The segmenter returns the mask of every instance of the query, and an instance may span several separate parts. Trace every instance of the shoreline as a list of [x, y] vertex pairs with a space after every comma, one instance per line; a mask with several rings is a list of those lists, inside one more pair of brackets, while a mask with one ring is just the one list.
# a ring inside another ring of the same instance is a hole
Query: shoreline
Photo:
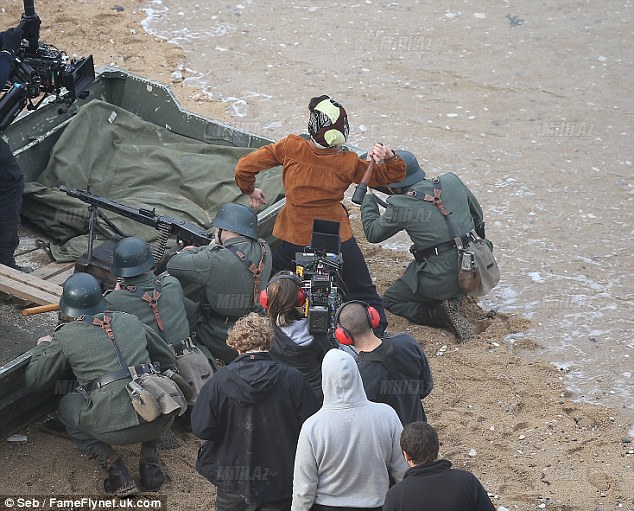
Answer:
[[[634, 451], [627, 440], [632, 424], [621, 410], [573, 400], [571, 392], [565, 387], [565, 374], [548, 361], [530, 361], [508, 351], [504, 339], [509, 333], [528, 328], [530, 321], [504, 312], [488, 319], [485, 312], [470, 303], [467, 314], [486, 329], [472, 342], [461, 344], [444, 331], [414, 325], [390, 314], [390, 331], [409, 331], [422, 344], [432, 367], [436, 387], [424, 402], [429, 420], [439, 431], [442, 455], [452, 461], [455, 467], [473, 471], [492, 495], [495, 506], [520, 510], [544, 507], [561, 511], [586, 511], [590, 509], [634, 509]], [[72, 2], [72, 10], [65, 1], [40, 2], [34, 7], [42, 20], [42, 39], [76, 55], [93, 54], [96, 67], [112, 64], [170, 85], [184, 108], [204, 116], [230, 121], [222, 102], [209, 100], [195, 90], [171, 81], [171, 75], [184, 60], [183, 50], [142, 31], [142, 2], [134, 0], [122, 4], [124, 11], [113, 11], [111, 6]], [[0, 483], [0, 494], [44, 495], [51, 494], [93, 495], [100, 492], [101, 471], [94, 462], [82, 455], [67, 441], [40, 432], [36, 423], [25, 430], [27, 443], [0, 444], [0, 457], [6, 466], [20, 466]], [[171, 479], [160, 494], [167, 496], [173, 509], [207, 509], [213, 502], [212, 485], [194, 472], [195, 456], [201, 441], [177, 432], [178, 447], [163, 452], [163, 459]], [[366, 242], [356, 226], [356, 235], [381, 293], [410, 258]], [[0, 15], [3, 27], [16, 25], [22, 10], [22, 2], [12, 0]], [[137, 448], [126, 447], [119, 450], [130, 467], [136, 466]], [[539, 339], [526, 339], [516, 344], [517, 349], [538, 350]]]

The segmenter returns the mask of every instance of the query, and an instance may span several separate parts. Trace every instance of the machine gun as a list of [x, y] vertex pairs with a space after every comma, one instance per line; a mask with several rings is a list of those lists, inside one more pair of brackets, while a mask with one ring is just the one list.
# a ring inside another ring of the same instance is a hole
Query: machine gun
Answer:
[[323, 220], [314, 220], [311, 246], [306, 248], [303, 252], [297, 252], [295, 257], [296, 267], [296, 273], [302, 280], [302, 286], [306, 292], [305, 316], [308, 318], [309, 332], [314, 335], [334, 332], [335, 326], [335, 314], [337, 309], [345, 300], [344, 286], [339, 273], [344, 260], [340, 251], [339, 222], [335, 222]]
[[[96, 79], [92, 55], [78, 60], [69, 58], [65, 52], [39, 41], [39, 35], [41, 20], [35, 12], [33, 0], [23, 0], [24, 10], [19, 27], [23, 33], [24, 41], [16, 53], [9, 78], [10, 87], [0, 99], [0, 133], [10, 125], [23, 109], [36, 110], [49, 95], [55, 94], [55, 102], [66, 105], [58, 111], [63, 114], [77, 98], [85, 98], [88, 94], [87, 87]], [[41, 96], [40, 100], [35, 104], [32, 100]]]
[[94, 229], [97, 217], [101, 218], [120, 236], [126, 236], [104, 215], [100, 215], [97, 208], [102, 208], [138, 222], [153, 227], [159, 231], [159, 237], [153, 249], [152, 254], [157, 263], [163, 260], [170, 236], [176, 236], [178, 241], [184, 245], [201, 245], [208, 244], [213, 240], [213, 236], [202, 228], [178, 218], [165, 215], [157, 215], [155, 209], [134, 208], [93, 193], [88, 190], [74, 189], [61, 185], [59, 190], [88, 204], [90, 213], [89, 228], [89, 242], [87, 262], [91, 262], [93, 250], [92, 246], [94, 234]]

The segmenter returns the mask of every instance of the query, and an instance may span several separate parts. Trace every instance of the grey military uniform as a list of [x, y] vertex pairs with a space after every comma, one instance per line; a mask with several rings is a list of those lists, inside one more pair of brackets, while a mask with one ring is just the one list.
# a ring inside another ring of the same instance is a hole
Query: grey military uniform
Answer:
[[[64, 395], [59, 404], [59, 415], [69, 434], [80, 449], [96, 458], [102, 465], [116, 456], [110, 444], [119, 445], [142, 442], [149, 444], [142, 451], [141, 461], [151, 461], [159, 455], [154, 442], [161, 438], [173, 422], [173, 417], [163, 416], [150, 423], [145, 422], [133, 408], [126, 389], [129, 378], [124, 378], [107, 384], [91, 392], [88, 399], [76, 392]], [[71, 369], [80, 385], [88, 387], [91, 381], [122, 369], [109, 336], [98, 326], [78, 320], [61, 325], [53, 334], [50, 344], [44, 343], [33, 349], [30, 362], [26, 370], [25, 381], [27, 388], [37, 391], [52, 387]], [[112, 312], [111, 326], [116, 340], [129, 366], [157, 361], [163, 370], [174, 367], [175, 361], [174, 353], [158, 335], [134, 316], [121, 312]], [[103, 320], [103, 314], [96, 314], [95, 318]]]
[[[421, 200], [425, 195], [434, 195], [433, 181], [424, 179], [413, 185], [409, 190], [416, 192], [416, 198], [405, 195], [395, 195], [388, 198], [388, 207], [381, 216], [378, 206], [372, 195], [366, 195], [361, 207], [362, 222], [367, 241], [374, 243], [384, 241], [404, 229], [417, 249], [425, 249], [450, 240], [449, 232], [443, 216], [434, 203]], [[421, 304], [434, 304], [448, 298], [465, 296], [458, 283], [459, 262], [457, 248], [436, 255], [432, 255], [419, 262], [413, 261], [409, 264], [404, 273], [385, 293], [383, 297], [388, 310], [416, 322], [418, 309]], [[474, 195], [454, 173], [448, 173], [440, 176], [442, 187], [442, 201], [451, 221], [456, 236], [463, 235], [474, 229], [476, 223], [483, 220], [482, 208]]]
[[238, 236], [225, 241], [223, 245], [212, 245], [181, 251], [170, 259], [167, 266], [168, 271], [182, 282], [193, 283], [203, 286], [199, 308], [201, 318], [197, 326], [197, 341], [200, 347], [206, 347], [210, 354], [228, 363], [237, 356], [237, 352], [226, 345], [227, 332], [237, 319], [260, 306], [254, 301], [254, 276], [245, 263], [231, 251], [229, 247], [239, 250], [250, 261], [257, 266], [262, 258], [262, 245], [264, 249], [263, 269], [260, 274], [260, 281], [255, 294], [259, 295], [260, 291], [265, 288], [270, 276], [272, 259], [270, 253], [270, 249], [264, 240], [255, 240], [245, 236]]
[[[157, 288], [157, 278], [151, 271], [138, 276], [125, 278], [123, 289], [111, 291], [105, 297], [112, 310], [124, 311], [134, 315], [160, 335], [169, 343], [177, 342], [187, 338], [190, 334], [190, 327], [185, 306], [186, 299], [183, 295], [183, 289], [178, 279], [168, 274], [161, 274], [159, 284], [160, 289]], [[148, 293], [148, 298], [153, 297], [155, 289], [160, 292], [157, 302], [157, 309], [164, 329], [161, 334], [157, 320], [148, 302], [140, 297], [129, 286]]]

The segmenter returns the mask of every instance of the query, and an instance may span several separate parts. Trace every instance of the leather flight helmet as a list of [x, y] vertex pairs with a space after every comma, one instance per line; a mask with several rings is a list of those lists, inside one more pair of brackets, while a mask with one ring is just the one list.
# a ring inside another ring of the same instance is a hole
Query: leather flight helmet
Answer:
[[67, 316], [75, 318], [82, 316], [91, 316], [103, 312], [107, 307], [107, 303], [103, 296], [99, 281], [91, 273], [79, 272], [70, 276], [63, 285], [63, 290], [59, 305], [62, 313]]
[[244, 205], [233, 202], [227, 202], [218, 211], [213, 221], [214, 227], [229, 231], [246, 236], [250, 238], [257, 239], [257, 231], [256, 233], [258, 219], [256, 213], [250, 208]]
[[113, 250], [113, 258], [111, 271], [115, 276], [124, 278], [138, 276], [148, 271], [154, 266], [155, 262], [148, 244], [142, 239], [135, 237], [128, 237], [119, 241], [115, 246]]
[[411, 186], [416, 183], [423, 180], [425, 177], [425, 173], [420, 166], [415, 156], [411, 152], [403, 150], [395, 150], [394, 152], [403, 160], [406, 162], [407, 167], [405, 176], [403, 180], [397, 183], [390, 184], [388, 188], [403, 188]]

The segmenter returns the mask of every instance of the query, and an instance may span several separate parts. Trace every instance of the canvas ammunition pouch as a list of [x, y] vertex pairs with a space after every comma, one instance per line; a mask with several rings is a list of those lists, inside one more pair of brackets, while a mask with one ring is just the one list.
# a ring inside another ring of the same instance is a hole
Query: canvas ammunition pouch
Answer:
[[79, 318], [90, 324], [100, 327], [107, 335], [111, 342], [120, 365], [120, 370], [101, 377], [89, 384], [89, 389], [84, 388], [84, 397], [88, 397], [89, 392], [115, 381], [126, 378], [131, 378], [126, 387], [134, 408], [140, 416], [148, 422], [155, 420], [161, 415], [169, 415], [175, 413], [179, 415], [184, 414], [187, 408], [187, 401], [177, 383], [167, 376], [163, 375], [151, 364], [141, 364], [133, 366], [129, 366], [116, 340], [111, 325], [112, 313], [105, 312], [103, 320], [89, 316]]
[[155, 420], [161, 415], [169, 415], [173, 414], [182, 415], [187, 411], [187, 401], [179, 385], [168, 376], [158, 373], [154, 373], [139, 375], [130, 370], [132, 381], [128, 382], [127, 389], [133, 406], [139, 415], [148, 422]]
[[484, 234], [484, 223], [480, 222], [476, 228], [461, 236], [456, 236], [448, 213], [444, 207], [441, 197], [442, 193], [442, 185], [439, 177], [434, 177], [432, 181], [434, 188], [434, 196], [426, 195], [422, 198], [408, 194], [411, 197], [433, 203], [444, 217], [450, 240], [426, 249], [420, 250], [414, 248], [410, 249], [417, 261], [420, 262], [427, 257], [451, 250], [455, 247], [458, 251], [459, 263], [458, 282], [462, 290], [469, 295], [479, 297], [485, 295], [496, 286], [500, 279], [499, 269], [489, 246], [478, 234], [478, 228]]
[[461, 255], [461, 269], [459, 273], [459, 282], [462, 288], [471, 296], [479, 297], [484, 296], [489, 292], [499, 283], [500, 275], [497, 263], [488, 244], [479, 236], [461, 249], [456, 242], [456, 244]]
[[205, 383], [212, 377], [216, 370], [205, 355], [193, 344], [192, 339], [188, 337], [187, 339], [171, 344], [176, 356], [176, 366], [179, 374], [186, 384], [189, 391], [189, 396], [186, 395], [188, 404], [193, 405]]

